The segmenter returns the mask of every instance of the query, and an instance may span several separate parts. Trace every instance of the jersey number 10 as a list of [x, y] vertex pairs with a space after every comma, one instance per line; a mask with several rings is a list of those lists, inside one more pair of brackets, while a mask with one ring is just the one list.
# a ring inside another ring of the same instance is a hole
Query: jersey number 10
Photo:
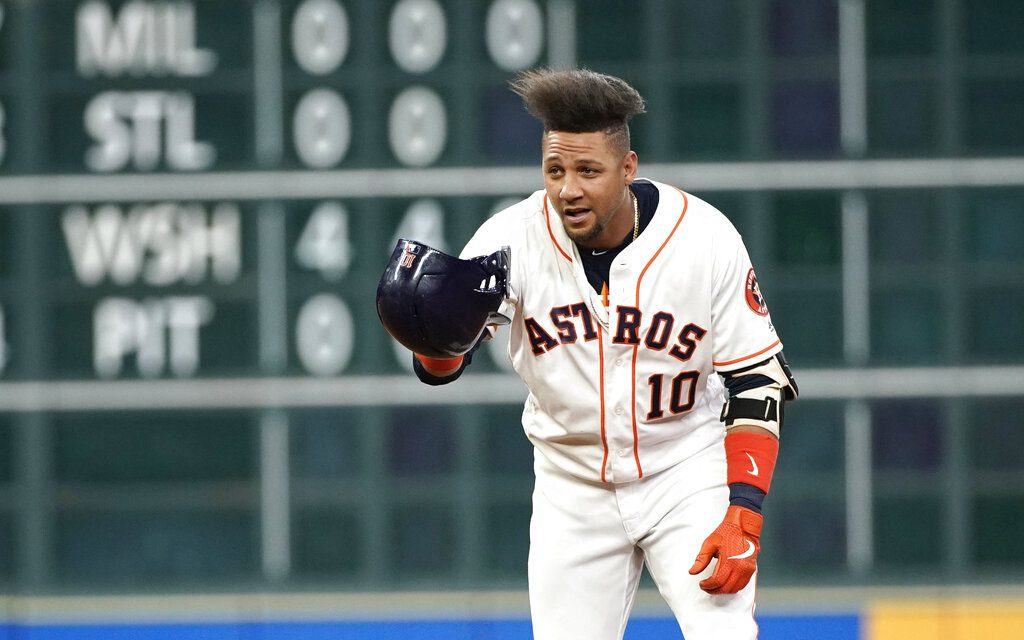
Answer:
[[[689, 411], [694, 406], [696, 388], [700, 373], [699, 371], [685, 371], [678, 374], [671, 379], [668, 409], [671, 415], [676, 415]], [[665, 414], [663, 407], [664, 374], [652, 374], [648, 379], [651, 395], [650, 410], [647, 415], [647, 421], [663, 418]]]

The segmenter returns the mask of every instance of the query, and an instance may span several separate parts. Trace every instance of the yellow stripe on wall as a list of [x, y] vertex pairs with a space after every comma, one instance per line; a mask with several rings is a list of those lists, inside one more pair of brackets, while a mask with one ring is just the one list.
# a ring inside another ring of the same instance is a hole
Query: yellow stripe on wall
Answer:
[[865, 640], [1016, 640], [1024, 638], [1024, 600], [947, 600], [937, 599], [925, 601], [888, 601], [876, 602], [869, 606]]

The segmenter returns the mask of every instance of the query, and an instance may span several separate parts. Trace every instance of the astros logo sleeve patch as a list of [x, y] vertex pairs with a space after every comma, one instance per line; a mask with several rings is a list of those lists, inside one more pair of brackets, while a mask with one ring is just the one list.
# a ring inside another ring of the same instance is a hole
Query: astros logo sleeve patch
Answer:
[[753, 267], [748, 272], [745, 287], [745, 298], [750, 309], [759, 315], [764, 316], [768, 316], [768, 309], [765, 300], [761, 294], [758, 282]]

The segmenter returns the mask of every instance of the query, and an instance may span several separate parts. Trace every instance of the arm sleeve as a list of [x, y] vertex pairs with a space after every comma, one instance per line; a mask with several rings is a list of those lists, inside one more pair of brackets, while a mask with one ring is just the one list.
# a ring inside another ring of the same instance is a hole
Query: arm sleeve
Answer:
[[730, 226], [716, 237], [712, 271], [713, 289], [712, 309], [713, 363], [717, 371], [722, 373], [745, 367], [770, 357], [782, 349], [782, 344], [776, 332], [747, 251], [738, 233]]

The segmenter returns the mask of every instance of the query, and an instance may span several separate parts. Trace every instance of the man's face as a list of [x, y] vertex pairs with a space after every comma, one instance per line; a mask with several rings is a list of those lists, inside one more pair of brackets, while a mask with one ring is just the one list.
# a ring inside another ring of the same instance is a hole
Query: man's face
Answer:
[[573, 133], [550, 131], [544, 135], [542, 147], [543, 161], [542, 165], [547, 195], [554, 205], [568, 236], [580, 247], [592, 249], [605, 249], [618, 246], [634, 226], [633, 202], [627, 187], [635, 177], [638, 158], [633, 151], [623, 152], [615, 147], [604, 132]]

